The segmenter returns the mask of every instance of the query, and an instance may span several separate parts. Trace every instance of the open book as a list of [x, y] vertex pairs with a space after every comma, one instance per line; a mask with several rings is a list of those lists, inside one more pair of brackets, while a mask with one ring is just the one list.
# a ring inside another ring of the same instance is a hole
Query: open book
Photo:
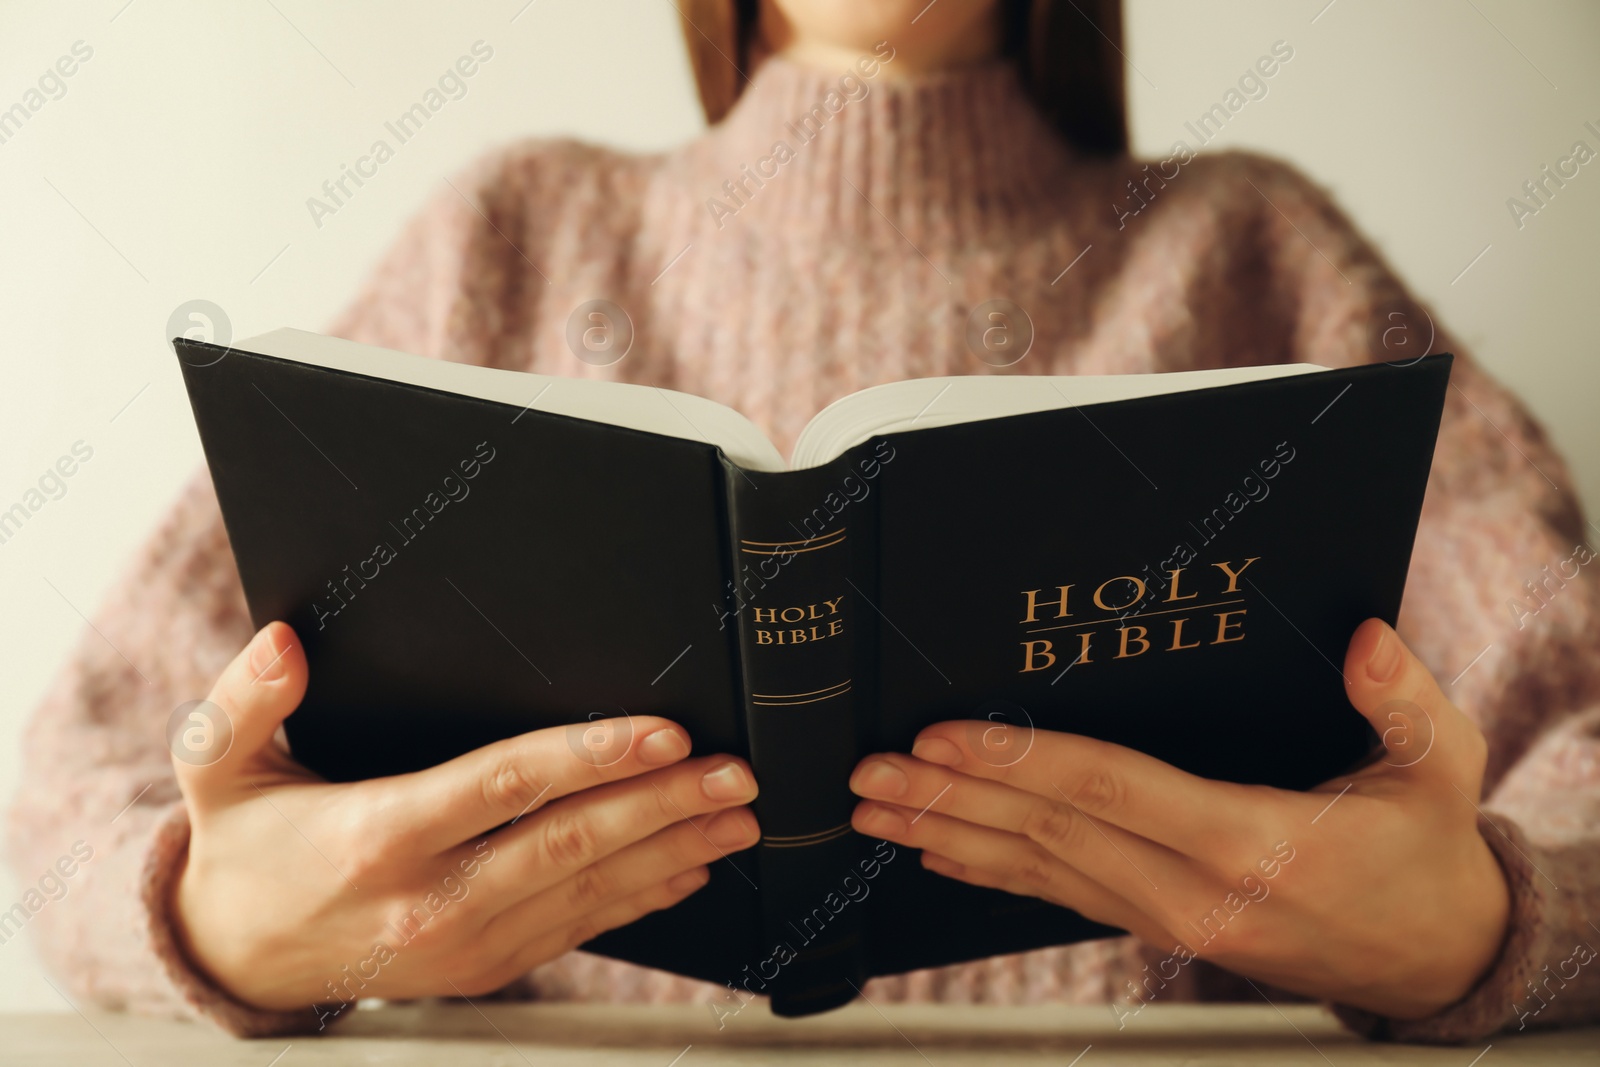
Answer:
[[1449, 374], [1450, 356], [1341, 369], [1288, 365], [1116, 377], [971, 376], [913, 380], [867, 389], [830, 404], [799, 435], [790, 465], [743, 415], [701, 397], [638, 385], [543, 376], [446, 363], [286, 329], [226, 347], [173, 339], [254, 620], [293, 624], [311, 660], [311, 688], [286, 728], [296, 758], [336, 781], [414, 770], [517, 732], [620, 715], [661, 714], [685, 725], [697, 751], [745, 755], [759, 779], [760, 845], [716, 864], [708, 886], [676, 907], [595, 939], [589, 950], [770, 996], [779, 1014], [802, 1015], [847, 1002], [868, 977], [1114, 934], [1064, 908], [938, 877], [891, 844], [861, 840], [850, 828], [849, 772], [868, 752], [906, 749], [923, 726], [958, 718], [1005, 740], [995, 760], [1024, 759], [1033, 729], [1069, 731], [1135, 747], [1199, 775], [1292, 788], [1310, 787], [1366, 759], [1377, 739], [1346, 700], [1339, 668], [1350, 633], [1366, 617], [1396, 618]]

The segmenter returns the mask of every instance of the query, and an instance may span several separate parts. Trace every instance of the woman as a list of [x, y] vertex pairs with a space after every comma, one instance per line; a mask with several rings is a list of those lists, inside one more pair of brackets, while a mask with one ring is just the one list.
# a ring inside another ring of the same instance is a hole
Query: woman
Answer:
[[[1420, 354], [1429, 317], [1323, 194], [1282, 163], [1184, 146], [1153, 166], [1127, 160], [1117, 5], [988, 0], [710, 0], [685, 7], [686, 32], [712, 129], [678, 151], [640, 158], [569, 142], [520, 144], [484, 160], [411, 223], [334, 332], [362, 341], [477, 364], [645, 382], [702, 394], [746, 411], [785, 451], [813, 411], [849, 391], [902, 377], [993, 372], [993, 351], [964, 342], [973, 308], [997, 297], [1012, 302], [1005, 329], [1031, 329], [1031, 350], [1005, 373], [1130, 373], [1300, 359], [1333, 366]], [[1584, 525], [1563, 464], [1526, 413], [1441, 334], [1431, 348], [1459, 353], [1398, 631], [1371, 620], [1353, 635], [1345, 667], [1352, 702], [1391, 742], [1391, 759], [1305, 795], [1203, 782], [1129, 751], [1060, 734], [1037, 738], [1037, 754], [1008, 772], [973, 756], [958, 724], [926, 730], [911, 753], [868, 758], [855, 773], [858, 830], [918, 849], [936, 873], [1043, 897], [1139, 935], [874, 981], [871, 999], [1118, 1001], [1119, 1018], [1154, 1000], [1292, 994], [1328, 1000], [1362, 1033], [1420, 1040], [1465, 1040], [1510, 1027], [1596, 1019], [1600, 967], [1587, 967], [1600, 897], [1600, 675], [1594, 650], [1600, 595], [1590, 571], [1524, 589], [1524, 578], [1577, 559]], [[724, 755], [688, 759], [687, 737], [665, 720], [637, 720], [629, 755], [604, 769], [574, 761], [560, 732], [529, 733], [408, 778], [330, 786], [310, 778], [272, 740], [306, 686], [305, 661], [291, 631], [276, 623], [253, 637], [209, 481], [190, 487], [37, 715], [12, 825], [15, 863], [26, 879], [77, 839], [93, 850], [64, 902], [34, 916], [46, 958], [79, 994], [107, 1006], [197, 1011], [242, 1034], [321, 1029], [357, 996], [484, 995], [520, 980], [538, 996], [631, 1000], [701, 999], [721, 989], [568, 951], [594, 934], [679, 901], [705, 883], [707, 862], [756, 841], [749, 767]], [[171, 761], [157, 729], [175, 705], [208, 690], [235, 729], [228, 755], [207, 767]], [[636, 337], [626, 357], [601, 370], [566, 345], [572, 309], [603, 296], [629, 313]], [[1183, 920], [1210, 911], [1268, 853], [1281, 861], [1270, 902], [1251, 905], [1197, 959]], [[375, 935], [425, 898], [440, 901], [402, 952], [372, 960]], [[1399, 757], [1397, 724], [1427, 734], [1426, 757]]]

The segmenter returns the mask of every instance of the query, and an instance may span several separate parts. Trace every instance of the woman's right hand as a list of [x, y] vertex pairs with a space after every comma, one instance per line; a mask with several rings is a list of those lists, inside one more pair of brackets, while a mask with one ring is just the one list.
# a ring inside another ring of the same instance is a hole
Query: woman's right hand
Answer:
[[567, 727], [539, 730], [489, 745], [418, 773], [344, 784], [327, 783], [299, 765], [272, 741], [276, 730], [305, 694], [308, 665], [290, 626], [275, 622], [262, 630], [224, 671], [208, 698], [231, 722], [232, 740], [223, 757], [204, 766], [173, 760], [193, 831], [173, 907], [179, 934], [193, 961], [234, 998], [259, 1008], [290, 1009], [370, 997], [469, 996], [492, 991], [603, 932], [677, 903], [707, 883], [709, 862], [755, 844], [760, 832], [747, 804], [758, 792], [748, 765], [729, 755], [687, 759], [689, 741], [681, 727], [655, 716], [593, 723], [583, 729], [618, 731], [621, 741], [602, 758], [570, 740]]

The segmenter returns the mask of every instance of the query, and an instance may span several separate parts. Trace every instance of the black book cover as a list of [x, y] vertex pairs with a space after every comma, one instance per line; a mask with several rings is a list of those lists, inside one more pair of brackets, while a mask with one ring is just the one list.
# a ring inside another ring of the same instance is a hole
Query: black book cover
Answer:
[[418, 770], [514, 733], [630, 713], [668, 716], [689, 730], [696, 754], [727, 752], [748, 757], [760, 783], [761, 844], [713, 865], [711, 883], [679, 905], [593, 940], [587, 950], [770, 996], [777, 1013], [802, 1016], [847, 1002], [867, 978], [1118, 933], [1051, 904], [944, 879], [922, 868], [908, 850], [859, 838], [850, 828], [849, 771], [870, 751], [906, 751], [919, 729], [951, 718], [1006, 724], [1020, 746], [1030, 728], [1073, 732], [1131, 746], [1204, 777], [1306, 789], [1367, 758], [1377, 738], [1346, 700], [1340, 666], [1350, 634], [1367, 616], [1396, 621], [1449, 374], [1448, 354], [875, 436], [816, 468], [774, 473], [741, 469], [715, 446], [176, 338], [187, 389], [255, 624], [284, 619], [300, 634], [310, 662], [310, 690], [286, 727], [295, 757], [332, 781]]

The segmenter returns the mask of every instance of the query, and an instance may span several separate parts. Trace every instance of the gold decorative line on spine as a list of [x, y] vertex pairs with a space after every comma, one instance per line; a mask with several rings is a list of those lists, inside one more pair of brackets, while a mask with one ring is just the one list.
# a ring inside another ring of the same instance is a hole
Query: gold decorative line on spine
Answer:
[[784, 699], [813, 696], [849, 685], [852, 679], [846, 679], [841, 682], [812, 691], [788, 694], [751, 694], [753, 698], [766, 699]]
[[795, 841], [804, 841], [832, 834], [843, 828], [849, 827], [849, 823], [843, 823], [831, 828], [800, 835], [774, 835], [764, 836], [761, 840], [768, 841], [788, 842]]
[[[784, 548], [769, 550], [765, 549], [741, 548], [742, 553], [774, 556], [775, 555], [795, 555], [819, 550], [836, 546], [845, 542], [848, 538], [841, 536], [833, 540], [815, 544], [811, 547], [790, 549]], [[795, 544], [808, 544], [811, 542], [791, 542]]]
[[831, 692], [826, 695], [803, 700], [752, 700], [753, 704], [759, 706], [774, 706], [789, 707], [824, 701], [851, 691], [850, 686], [846, 687], [835, 692]]
[[825, 540], [843, 534], [848, 527], [841, 527], [836, 530], [797, 541], [792, 540], [788, 541], [769, 542], [746, 539], [741, 539], [742, 544], [769, 546], [777, 546], [793, 544], [805, 544], [815, 541]]
[[851, 826], [846, 822], [841, 822], [837, 825], [831, 825], [825, 830], [812, 830], [808, 833], [775, 833], [762, 838], [763, 841], [809, 841], [813, 838], [820, 837], [826, 837], [831, 833], [837, 833]]
[[781, 837], [763, 837], [760, 842], [768, 847], [779, 848], [806, 847], [823, 843], [839, 838], [850, 832], [852, 828], [848, 822], [838, 827], [812, 835], [791, 838]]

